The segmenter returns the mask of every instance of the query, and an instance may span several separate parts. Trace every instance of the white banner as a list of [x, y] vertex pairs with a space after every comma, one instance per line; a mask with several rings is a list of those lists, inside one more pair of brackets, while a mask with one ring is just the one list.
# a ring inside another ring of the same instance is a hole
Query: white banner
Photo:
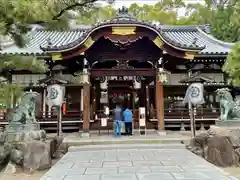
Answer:
[[146, 113], [145, 107], [139, 107], [139, 126], [141, 127], [145, 127], [146, 125], [146, 120], [145, 111]]
[[62, 106], [62, 105], [64, 101], [65, 87], [57, 84], [53, 84], [55, 85], [49, 85], [47, 88], [47, 94], [46, 101], [47, 105], [51, 107], [54, 106]]
[[204, 103], [204, 99], [203, 95], [204, 89], [203, 84], [199, 83], [194, 83], [190, 85], [187, 90], [185, 95], [184, 102], [185, 103], [190, 102], [194, 105], [202, 104]]
[[102, 127], [106, 127], [107, 125], [107, 118], [101, 118], [101, 125]]

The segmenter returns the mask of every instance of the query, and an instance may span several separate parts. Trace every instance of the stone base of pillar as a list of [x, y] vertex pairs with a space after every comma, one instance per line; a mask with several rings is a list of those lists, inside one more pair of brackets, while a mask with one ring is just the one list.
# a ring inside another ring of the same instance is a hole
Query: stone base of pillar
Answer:
[[81, 132], [81, 137], [90, 137], [90, 133], [88, 132]]
[[167, 135], [166, 131], [157, 131], [159, 136], [166, 136]]

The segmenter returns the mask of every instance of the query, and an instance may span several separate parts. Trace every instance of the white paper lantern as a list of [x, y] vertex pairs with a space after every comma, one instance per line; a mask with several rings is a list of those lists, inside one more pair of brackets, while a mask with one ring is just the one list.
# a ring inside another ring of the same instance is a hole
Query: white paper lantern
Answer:
[[103, 77], [100, 77], [100, 88], [104, 90], [108, 89], [108, 82], [106, 77], [105, 76], [101, 76]]
[[141, 77], [140, 76], [136, 76], [134, 79], [134, 84], [133, 82], [134, 86], [134, 89], [141, 89]]
[[62, 105], [64, 101], [65, 91], [65, 87], [61, 85], [57, 84], [52, 84], [54, 85], [49, 85], [47, 88], [47, 94], [46, 101], [47, 105], [51, 107], [54, 106], [62, 106]]

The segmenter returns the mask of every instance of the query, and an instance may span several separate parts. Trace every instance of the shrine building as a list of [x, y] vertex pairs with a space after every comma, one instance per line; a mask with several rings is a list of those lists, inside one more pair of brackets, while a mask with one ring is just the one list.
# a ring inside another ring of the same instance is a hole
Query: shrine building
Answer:
[[[109, 107], [110, 113], [115, 107], [116, 101], [121, 99], [124, 107], [128, 107], [134, 111], [134, 127], [138, 128], [138, 107], [146, 107], [146, 128], [159, 130], [172, 129], [182, 130], [190, 127], [189, 111], [186, 105], [182, 103], [188, 84], [181, 81], [193, 74], [204, 80], [204, 91], [205, 104], [196, 108], [195, 116], [197, 128], [206, 128], [217, 120], [219, 116], [219, 110], [214, 91], [219, 88], [228, 86], [226, 76], [221, 69], [233, 44], [220, 41], [211, 35], [209, 25], [185, 26], [156, 25], [149, 22], [141, 21], [131, 15], [126, 8], [121, 8], [113, 19], [101, 22], [90, 27], [75, 28], [65, 31], [50, 31], [42, 28], [34, 29], [27, 34], [27, 43], [24, 48], [20, 48], [13, 44], [8, 45], [0, 50], [0, 55], [12, 55], [35, 56], [39, 59], [44, 59], [52, 71], [61, 71], [61, 77], [70, 83], [66, 83], [65, 103], [62, 122], [63, 130], [90, 132], [94, 130], [107, 129], [112, 129], [112, 120], [110, 116], [106, 127], [101, 127], [100, 119], [103, 115], [104, 107]], [[53, 109], [49, 109], [45, 102], [46, 92], [46, 85], [38, 82], [50, 74], [35, 74], [28, 71], [15, 71], [12, 75], [12, 82], [21, 84], [26, 90], [31, 89], [41, 94], [41, 101], [37, 109], [37, 117], [43, 129], [50, 130], [56, 130], [57, 122], [57, 116]], [[5, 119], [1, 119], [1, 124], [7, 123]]]

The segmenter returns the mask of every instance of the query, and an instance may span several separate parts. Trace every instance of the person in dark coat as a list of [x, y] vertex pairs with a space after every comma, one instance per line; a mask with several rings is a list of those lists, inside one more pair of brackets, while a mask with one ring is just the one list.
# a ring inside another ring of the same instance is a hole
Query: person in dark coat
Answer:
[[123, 113], [123, 117], [125, 125], [126, 135], [132, 135], [132, 129], [133, 115], [132, 111], [129, 109], [127, 107]]
[[122, 109], [119, 103], [117, 103], [113, 113], [114, 113], [114, 136], [121, 136], [121, 125], [123, 118], [123, 114]]

